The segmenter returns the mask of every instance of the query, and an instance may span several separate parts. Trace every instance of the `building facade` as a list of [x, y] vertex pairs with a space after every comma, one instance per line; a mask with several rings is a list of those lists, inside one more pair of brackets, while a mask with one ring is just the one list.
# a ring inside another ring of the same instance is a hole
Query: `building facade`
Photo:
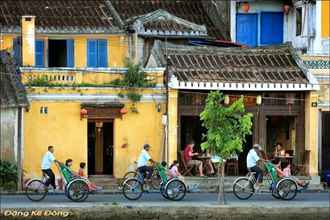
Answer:
[[155, 87], [136, 89], [142, 98], [135, 106], [138, 113], [131, 111], [132, 102], [127, 98], [122, 98], [120, 94], [130, 92], [124, 88], [111, 86], [112, 81], [122, 78], [127, 71], [124, 58], [128, 57], [129, 36], [120, 26], [120, 22], [115, 19], [115, 15], [107, 1], [85, 1], [83, 6], [80, 1], [71, 1], [43, 2], [36, 4], [31, 0], [18, 5], [9, 1], [4, 1], [0, 4], [6, 11], [3, 28], [1, 28], [1, 49], [5, 49], [11, 52], [21, 64], [20, 71], [27, 90], [30, 106], [24, 114], [24, 144], [23, 166], [26, 178], [41, 176], [40, 165], [42, 156], [47, 150], [47, 146], [51, 145], [55, 146], [55, 156], [60, 162], [70, 158], [74, 160], [73, 170], [77, 170], [80, 162], [87, 162], [89, 175], [100, 174], [119, 177], [123, 175], [127, 169], [137, 158], [144, 143], [148, 143], [153, 147], [151, 153], [155, 160], [161, 160], [164, 144], [163, 135], [164, 131], [161, 119], [165, 109], [165, 97], [163, 82], [163, 69], [145, 69], [148, 79], [155, 83]]

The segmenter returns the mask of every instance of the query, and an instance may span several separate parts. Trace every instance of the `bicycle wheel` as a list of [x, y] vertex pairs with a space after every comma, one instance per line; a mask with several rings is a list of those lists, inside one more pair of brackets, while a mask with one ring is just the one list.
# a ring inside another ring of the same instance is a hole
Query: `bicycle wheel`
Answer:
[[167, 199], [169, 199], [169, 198], [166, 193], [165, 190], [165, 184], [161, 183], [160, 186], [160, 192], [163, 197]]
[[161, 179], [157, 171], [155, 170], [152, 175], [151, 180], [151, 184], [150, 184], [152, 189], [156, 190], [160, 190], [161, 180]]
[[139, 175], [138, 172], [134, 171], [130, 171], [126, 173], [123, 177], [121, 181], [120, 186], [122, 186], [125, 180], [129, 178], [135, 178]]
[[34, 201], [39, 201], [43, 200], [46, 196], [48, 192], [48, 187], [40, 180], [34, 179], [36, 180], [31, 180], [31, 181], [27, 183], [25, 190], [25, 194], [29, 200]]
[[75, 202], [82, 202], [86, 200], [88, 196], [89, 190], [88, 184], [83, 180], [81, 179], [75, 179], [69, 183], [67, 187], [67, 197], [71, 200]]
[[276, 187], [276, 189], [278, 193], [281, 198], [281, 199], [286, 200], [291, 200], [295, 198], [297, 194], [297, 188], [298, 188], [296, 183], [294, 180], [286, 178], [279, 181]]
[[241, 200], [245, 200], [248, 199], [254, 194], [254, 190], [253, 185], [249, 179], [245, 177], [240, 178], [236, 179], [233, 185], [233, 192], [236, 197]]
[[143, 192], [143, 184], [135, 178], [129, 178], [124, 181], [122, 188], [123, 196], [129, 200], [136, 200], [140, 198], [142, 196]]
[[186, 193], [186, 187], [184, 183], [181, 180], [177, 179], [172, 179], [166, 184], [165, 188], [165, 192], [169, 200], [178, 201], [182, 200], [185, 197]]

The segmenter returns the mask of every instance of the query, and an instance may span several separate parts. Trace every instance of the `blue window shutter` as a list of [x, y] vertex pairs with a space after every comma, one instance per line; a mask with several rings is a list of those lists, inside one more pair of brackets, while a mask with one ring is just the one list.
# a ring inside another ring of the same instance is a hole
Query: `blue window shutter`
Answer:
[[238, 13], [236, 17], [236, 42], [247, 45], [251, 47], [253, 47], [257, 46], [258, 42], [258, 18], [257, 14], [251, 14], [253, 13], [246, 14], [242, 14]]
[[261, 15], [261, 36], [260, 43], [264, 45], [278, 44], [283, 43], [283, 18], [284, 20], [283, 12], [262, 12]]
[[44, 41], [42, 40], [36, 40], [35, 45], [35, 66], [38, 67], [44, 67]]
[[88, 40], [87, 43], [87, 66], [90, 67], [97, 67], [97, 40]]
[[13, 39], [13, 56], [16, 64], [21, 65], [21, 38], [19, 37], [17, 37]]
[[107, 59], [108, 61], [107, 48], [107, 40], [98, 40], [98, 67], [106, 67], [108, 66], [108, 62]]
[[74, 40], [72, 39], [70, 39], [66, 41], [67, 51], [67, 67], [74, 67]]

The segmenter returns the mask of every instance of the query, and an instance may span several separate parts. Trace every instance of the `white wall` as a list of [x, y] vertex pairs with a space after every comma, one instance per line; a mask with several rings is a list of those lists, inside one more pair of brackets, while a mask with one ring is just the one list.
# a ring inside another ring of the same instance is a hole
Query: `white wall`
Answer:
[[[295, 3], [294, 7], [291, 7], [288, 15], [284, 14], [283, 33], [283, 42], [291, 42], [295, 48], [312, 50], [314, 44], [314, 38], [308, 37], [308, 23], [310, 19], [306, 15], [305, 17], [306, 12], [303, 7], [303, 13], [302, 17], [305, 18], [303, 34], [302, 36], [296, 36], [296, 12], [295, 8], [304, 5], [299, 1]], [[248, 3], [250, 4], [250, 9], [248, 13], [259, 13], [263, 11], [266, 12], [279, 12], [283, 11], [283, 1], [277, 0], [279, 1], [271, 0], [273, 1], [267, 0], [257, 0]], [[232, 1], [231, 4], [231, 35], [232, 41], [236, 41], [236, 13], [244, 13], [241, 7], [238, 2]], [[315, 15], [320, 15], [317, 10]], [[260, 39], [260, 36], [257, 37]]]

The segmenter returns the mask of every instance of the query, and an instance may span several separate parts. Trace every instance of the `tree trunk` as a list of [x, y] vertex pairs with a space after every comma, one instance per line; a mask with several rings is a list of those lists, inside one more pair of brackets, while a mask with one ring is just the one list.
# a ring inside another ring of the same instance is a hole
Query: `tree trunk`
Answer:
[[223, 162], [221, 163], [219, 163], [218, 168], [218, 187], [219, 185], [218, 194], [218, 203], [222, 205], [225, 205], [226, 203], [226, 201], [224, 189], [224, 175], [225, 163]]

